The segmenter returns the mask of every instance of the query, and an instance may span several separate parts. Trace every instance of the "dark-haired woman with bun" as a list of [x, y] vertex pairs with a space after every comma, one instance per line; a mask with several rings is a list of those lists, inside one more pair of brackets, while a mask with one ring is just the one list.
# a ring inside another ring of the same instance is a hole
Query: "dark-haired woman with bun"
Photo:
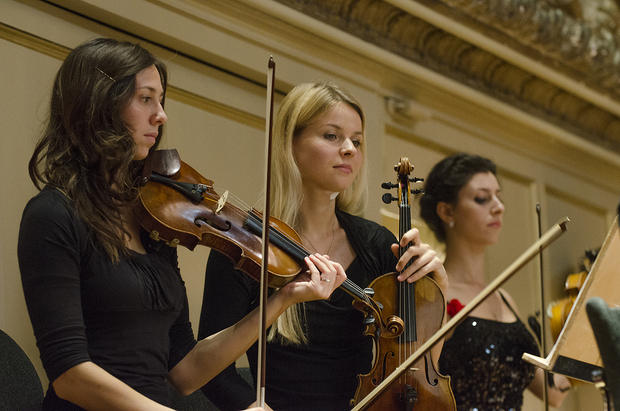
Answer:
[[[496, 176], [496, 166], [491, 160], [475, 155], [460, 153], [446, 158], [435, 165], [426, 180], [425, 192], [420, 201], [420, 215], [436, 236], [446, 247], [445, 267], [450, 284], [446, 297], [449, 316], [454, 316], [461, 308], [472, 300], [487, 286], [484, 263], [486, 247], [497, 242], [501, 230], [505, 208], [499, 183]], [[450, 376], [458, 411], [479, 411], [521, 410], [524, 390], [528, 388], [540, 398], [543, 394], [543, 371], [521, 359], [523, 352], [538, 354], [539, 350], [535, 337], [521, 320], [512, 297], [504, 290], [500, 289], [488, 297], [457, 327], [445, 342], [439, 361], [440, 373]], [[560, 405], [567, 394], [569, 386], [568, 379], [555, 375], [553, 387], [548, 390], [549, 404], [556, 407]]]

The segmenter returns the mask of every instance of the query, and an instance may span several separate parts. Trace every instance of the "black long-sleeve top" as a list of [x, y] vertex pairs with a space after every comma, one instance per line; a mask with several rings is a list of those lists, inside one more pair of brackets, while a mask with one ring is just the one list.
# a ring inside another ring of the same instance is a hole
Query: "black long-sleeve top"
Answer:
[[[45, 188], [27, 204], [21, 222], [18, 245], [18, 254], [24, 294], [44, 368], [51, 383], [75, 365], [91, 361], [144, 395], [162, 404], [169, 404], [169, 392], [165, 382], [166, 375], [196, 344], [190, 324], [186, 290], [179, 271], [175, 249], [154, 243], [144, 234], [141, 239], [148, 254], [132, 253], [115, 264], [91, 236], [86, 226], [78, 217], [70, 200], [60, 190]], [[50, 382], [44, 402], [43, 410], [79, 410], [80, 408], [57, 397]]]
[[[364, 335], [363, 314], [351, 306], [354, 297], [338, 288], [329, 300], [305, 303], [308, 344], [285, 346], [273, 343], [267, 344], [266, 365], [266, 403], [276, 411], [317, 411], [337, 411], [350, 409], [349, 402], [354, 396], [357, 386], [357, 375], [369, 373], [372, 363], [372, 341]], [[235, 323], [258, 305], [259, 285], [248, 275], [235, 269], [230, 259], [215, 251], [211, 251], [206, 272], [205, 286], [199, 331], [199, 339], [219, 331]], [[387, 229], [371, 221], [336, 210], [337, 218], [357, 256], [346, 270], [348, 279], [365, 288], [378, 276], [394, 271], [397, 261], [390, 249], [390, 245], [397, 242], [394, 235]], [[256, 399], [255, 391], [236, 373], [234, 363], [202, 388], [205, 395], [223, 411], [244, 409]], [[247, 353], [252, 372], [256, 380], [257, 347], [256, 343]]]

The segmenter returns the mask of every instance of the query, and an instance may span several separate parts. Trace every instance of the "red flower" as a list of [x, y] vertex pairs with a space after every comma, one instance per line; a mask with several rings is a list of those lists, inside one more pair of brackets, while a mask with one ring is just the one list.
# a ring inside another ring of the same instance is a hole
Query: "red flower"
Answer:
[[448, 302], [447, 307], [447, 312], [450, 317], [454, 317], [463, 307], [464, 309], [464, 305], [460, 303], [460, 301], [456, 299], [453, 299]]

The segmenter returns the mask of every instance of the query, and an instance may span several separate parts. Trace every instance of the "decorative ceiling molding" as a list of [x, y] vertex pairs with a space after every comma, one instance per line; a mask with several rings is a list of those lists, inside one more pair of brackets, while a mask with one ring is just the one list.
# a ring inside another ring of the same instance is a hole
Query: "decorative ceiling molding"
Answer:
[[[620, 113], [601, 102], [610, 100], [616, 108], [620, 102], [620, 6], [611, 0], [334, 0], [276, 0], [276, 1], [382, 48], [516, 107], [564, 129], [604, 148], [620, 153]], [[535, 70], [530, 70], [527, 63], [512, 61], [461, 36], [452, 33], [395, 5], [405, 3], [421, 5], [445, 17], [513, 50], [526, 61], [544, 65], [552, 75], [545, 77]], [[584, 85], [591, 92], [587, 98], [553, 78], [555, 72], [558, 77], [568, 79], [575, 84]]]

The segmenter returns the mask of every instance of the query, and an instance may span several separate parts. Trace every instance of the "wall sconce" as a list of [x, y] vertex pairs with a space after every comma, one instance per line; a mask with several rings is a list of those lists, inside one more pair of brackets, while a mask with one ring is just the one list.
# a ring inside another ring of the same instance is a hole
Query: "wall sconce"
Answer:
[[387, 96], [385, 99], [385, 104], [387, 112], [393, 117], [398, 118], [404, 118], [415, 121], [426, 120], [430, 119], [432, 116], [432, 111], [429, 109], [407, 98]]

